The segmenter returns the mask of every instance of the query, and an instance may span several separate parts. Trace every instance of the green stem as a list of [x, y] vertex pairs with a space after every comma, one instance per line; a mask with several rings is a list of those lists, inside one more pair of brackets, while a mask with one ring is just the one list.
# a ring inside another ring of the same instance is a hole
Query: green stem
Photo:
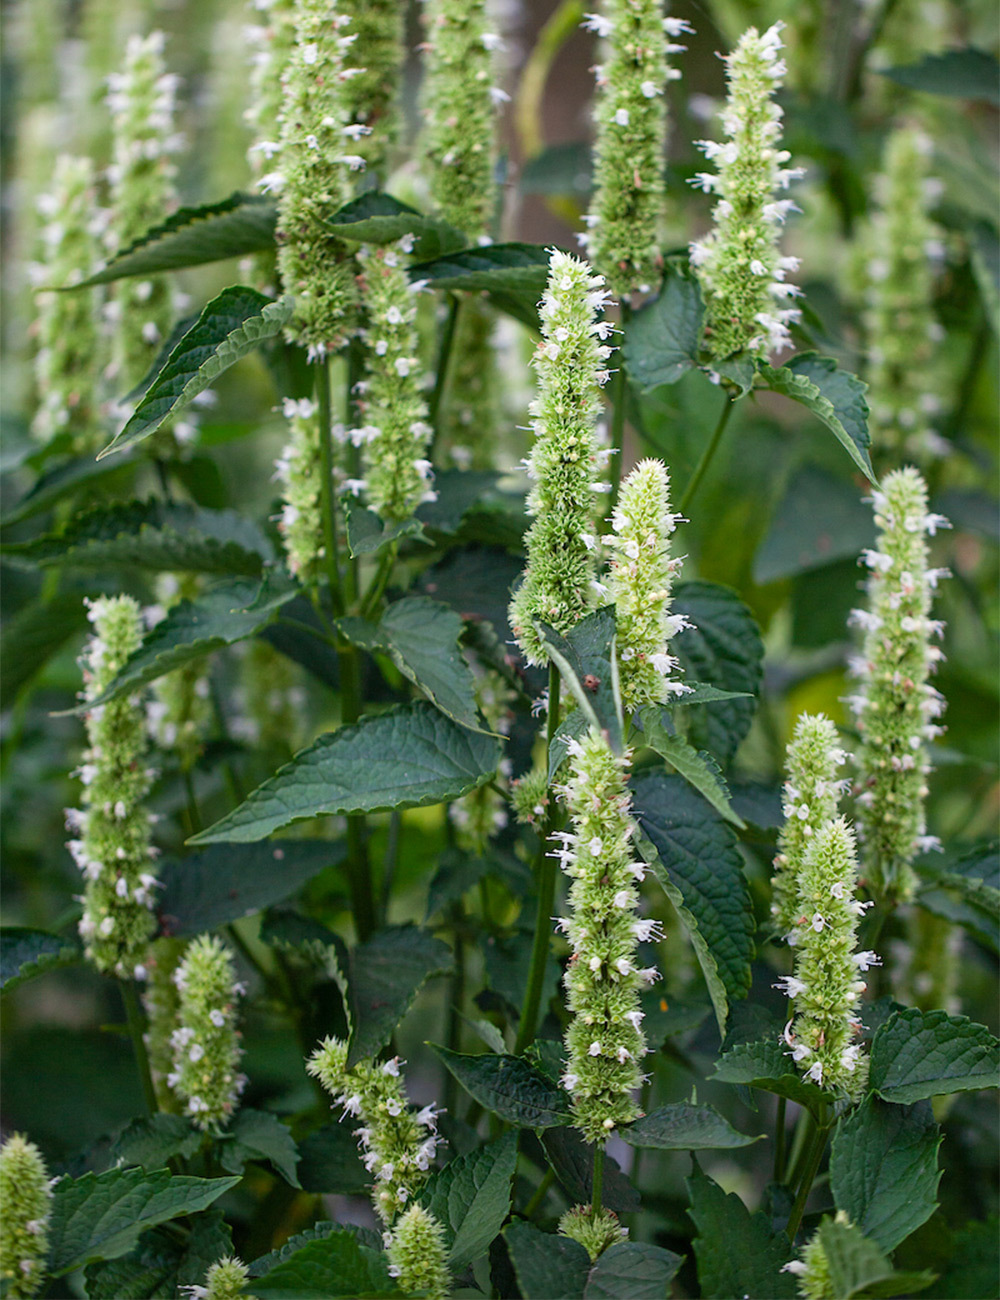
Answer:
[[191, 768], [186, 766], [183, 770], [183, 780], [185, 789], [187, 818], [190, 825], [192, 835], [196, 834], [202, 829], [202, 823], [196, 796]]
[[775, 1141], [774, 1168], [774, 1182], [781, 1184], [784, 1178], [786, 1151], [786, 1097], [779, 1097], [777, 1107]]
[[793, 1137], [791, 1153], [788, 1162], [788, 1174], [786, 1183], [789, 1188], [796, 1186], [804, 1158], [815, 1131], [815, 1123], [811, 1114], [803, 1108], [800, 1114]]
[[793, 1242], [801, 1222], [809, 1195], [826, 1147], [828, 1128], [824, 1122], [819, 1122], [806, 1161], [804, 1171], [786, 1229], [789, 1240]]
[[325, 359], [314, 365], [315, 389], [318, 412], [321, 461], [321, 499], [327, 573], [334, 613], [341, 616], [345, 609], [340, 567], [334, 480], [334, 452], [329, 364]]
[[[347, 383], [346, 404], [348, 428], [354, 429], [362, 423], [358, 387], [365, 375], [365, 346], [360, 338], [354, 336], [349, 343], [347, 358]], [[352, 556], [346, 560], [345, 602], [348, 607], [354, 607], [360, 587], [360, 559]], [[347, 443], [347, 454], [350, 478], [358, 479], [362, 478], [362, 467], [361, 448], [352, 441]]]
[[538, 1185], [523, 1210], [523, 1218], [530, 1219], [538, 1211], [555, 1180], [555, 1175], [550, 1167], [544, 1173]]
[[562, 46], [578, 31], [585, 7], [581, 0], [562, 0], [548, 19], [536, 37], [531, 53], [522, 70], [514, 113], [514, 122], [523, 158], [527, 160], [539, 154], [545, 146], [540, 124], [545, 120], [542, 108], [544, 92], [552, 65]]
[[158, 1107], [146, 1046], [143, 1035], [144, 1025], [144, 1018], [135, 984], [131, 981], [119, 980], [126, 1018], [147, 1111], [151, 1115], [156, 1115]]
[[605, 1159], [605, 1147], [603, 1143], [597, 1143], [594, 1150], [592, 1201], [592, 1209], [595, 1216], [601, 1212], [602, 1208], [603, 1186]]
[[736, 402], [728, 397], [710, 441], [702, 455], [694, 472], [686, 487], [678, 508], [680, 513], [684, 516], [713, 458], [724, 433]]
[[[617, 355], [617, 368], [613, 377], [610, 396], [612, 407], [611, 442], [612, 453], [609, 466], [611, 482], [611, 487], [605, 523], [608, 529], [618, 500], [623, 472], [624, 438], [626, 422], [627, 393], [628, 383], [623, 351], [620, 346]], [[620, 325], [623, 333], [631, 317], [631, 306], [623, 301], [620, 307]]]
[[361, 603], [361, 615], [365, 618], [371, 617], [381, 598], [389, 579], [398, 551], [398, 541], [392, 541], [387, 547], [380, 560], [378, 568], [370, 586]]
[[[465, 1000], [465, 944], [464, 940], [465, 918], [463, 905], [459, 900], [451, 909], [452, 930], [454, 938], [453, 957], [454, 962], [450, 993], [446, 1037], [446, 1045], [450, 1051], [457, 1052], [461, 1050], [462, 1010]], [[444, 1109], [453, 1112], [457, 1096], [457, 1081], [449, 1070], [446, 1080], [444, 1100]]]
[[[346, 864], [354, 921], [359, 942], [365, 942], [375, 930], [375, 907], [373, 883], [368, 854], [366, 822], [364, 814], [352, 814], [347, 817], [347, 833], [348, 855]], [[362, 709], [360, 663], [356, 646], [343, 644], [338, 649], [342, 705], [342, 720], [344, 725], [351, 725], [359, 720]]]
[[428, 457], [432, 459], [440, 438], [441, 428], [441, 416], [448, 379], [451, 358], [463, 298], [456, 294], [451, 294], [447, 316], [438, 353], [434, 386], [428, 402], [428, 421], [434, 430]]
[[[536, 873], [539, 884], [538, 906], [528, 979], [514, 1050], [515, 1055], [521, 1055], [535, 1038], [545, 972], [551, 941], [551, 916], [554, 904], [557, 869], [556, 858], [549, 855], [549, 840], [555, 824], [556, 803], [554, 798], [550, 797], [544, 824], [540, 832], [540, 842], [536, 859]], [[559, 721], [560, 675], [557, 667], [550, 663], [549, 680], [546, 761]]]

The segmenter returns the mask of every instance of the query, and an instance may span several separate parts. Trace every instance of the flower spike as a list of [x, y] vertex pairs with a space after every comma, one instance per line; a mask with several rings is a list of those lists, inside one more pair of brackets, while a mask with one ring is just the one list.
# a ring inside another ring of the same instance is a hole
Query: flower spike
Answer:
[[404, 1211], [396, 1222], [387, 1247], [390, 1276], [397, 1279], [402, 1290], [407, 1294], [418, 1293], [430, 1300], [446, 1300], [451, 1291], [451, 1276], [447, 1264], [444, 1229], [435, 1216], [418, 1204], [414, 1204]]
[[52, 1195], [46, 1168], [38, 1147], [15, 1132], [0, 1148], [0, 1277], [3, 1283], [3, 1294], [13, 1300], [25, 1300], [36, 1295], [44, 1279], [48, 1248]]
[[215, 936], [202, 936], [192, 942], [173, 977], [178, 990], [178, 1024], [171, 1037], [174, 1069], [166, 1082], [185, 1101], [185, 1110], [199, 1129], [216, 1133], [229, 1122], [248, 1079], [238, 1069], [242, 1053], [235, 1005], [244, 988], [236, 981], [232, 954]]

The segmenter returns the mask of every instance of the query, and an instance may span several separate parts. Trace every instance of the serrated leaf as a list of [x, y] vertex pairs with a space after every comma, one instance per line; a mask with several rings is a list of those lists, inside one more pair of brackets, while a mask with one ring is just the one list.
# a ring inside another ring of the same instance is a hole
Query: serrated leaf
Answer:
[[5, 710], [13, 705], [20, 692], [42, 669], [70, 638], [88, 628], [87, 613], [80, 593], [63, 592], [46, 601], [35, 601], [21, 609], [5, 623], [0, 649], [0, 710]]
[[941, 864], [935, 855], [919, 859], [914, 866], [922, 884], [916, 900], [930, 911], [966, 928], [981, 943], [995, 954], [1000, 953], [1000, 844], [994, 840], [975, 845], [956, 859]]
[[401, 1294], [388, 1273], [388, 1261], [384, 1253], [361, 1243], [355, 1234], [341, 1227], [320, 1239], [310, 1241], [253, 1281], [254, 1293], [272, 1300], [331, 1300], [335, 1297], [351, 1297], [355, 1300], [371, 1297]]
[[923, 1012], [911, 1007], [893, 1014], [876, 1033], [872, 1042], [869, 1084], [884, 1100], [901, 1104], [955, 1092], [1000, 1086], [1000, 1043], [987, 1029], [963, 1016], [950, 1016], [942, 1010]]
[[298, 1152], [288, 1127], [276, 1116], [270, 1113], [242, 1107], [229, 1127], [219, 1139], [219, 1161], [227, 1172], [241, 1174], [247, 1161], [259, 1161], [269, 1163], [289, 1185], [296, 1188], [300, 1186], [296, 1171]]
[[426, 979], [451, 970], [453, 963], [451, 951], [446, 944], [412, 924], [386, 928], [350, 952], [348, 975], [348, 1003], [351, 1025], [347, 1065], [348, 1070], [362, 1060], [372, 1058], [388, 1041]]
[[926, 1102], [912, 1107], [893, 1106], [869, 1095], [860, 1106], [839, 1119], [832, 1140], [830, 1162], [830, 1182], [836, 1208], [847, 1212], [849, 1219], [884, 1252], [891, 1252], [934, 1213], [937, 1206], [937, 1188], [941, 1175], [937, 1165], [937, 1152], [942, 1137]]
[[263, 342], [279, 333], [291, 317], [294, 303], [288, 294], [275, 302], [247, 286], [233, 286], [224, 290], [204, 308], [196, 323], [177, 344], [160, 373], [147, 390], [130, 419], [109, 445], [98, 454], [98, 461], [151, 435], [168, 417], [175, 416], [227, 369]]
[[711, 364], [703, 367], [707, 374], [718, 376], [733, 400], [738, 400], [746, 395], [753, 386], [756, 370], [756, 359], [744, 353], [738, 353], [722, 361], [713, 360]]
[[876, 532], [871, 508], [863, 502], [855, 486], [817, 466], [805, 465], [795, 472], [771, 519], [768, 531], [754, 558], [754, 581], [761, 585], [815, 570], [841, 559], [855, 560], [863, 548], [873, 546]]
[[379, 811], [441, 803], [476, 789], [494, 776], [500, 757], [500, 743], [493, 738], [458, 726], [429, 704], [418, 702], [396, 707], [321, 737], [250, 794], [244, 803], [227, 816], [192, 839], [191, 843], [254, 842], [297, 820], [317, 816]]
[[757, 371], [764, 385], [772, 391], [785, 395], [807, 407], [830, 429], [845, 448], [855, 464], [874, 485], [878, 482], [870, 461], [871, 438], [868, 428], [868, 407], [864, 397], [868, 385], [849, 372], [839, 370], [835, 361], [813, 352], [796, 355], [778, 369], [762, 363]]
[[570, 1123], [572, 1118], [569, 1097], [540, 1070], [519, 1056], [490, 1054], [472, 1056], [458, 1053], [436, 1044], [429, 1045], [465, 1090], [481, 1105], [508, 1122], [527, 1128], [541, 1129]]
[[348, 501], [345, 512], [348, 548], [352, 557], [379, 555], [390, 543], [408, 538], [415, 538], [424, 542], [422, 523], [417, 519], [383, 522], [375, 512]]
[[748, 1300], [793, 1300], [799, 1292], [794, 1277], [781, 1270], [792, 1256], [792, 1248], [785, 1234], [775, 1234], [767, 1216], [759, 1210], [752, 1216], [736, 1193], [727, 1193], [696, 1167], [694, 1174], [687, 1181], [691, 1199], [689, 1213], [697, 1229], [693, 1244], [702, 1296], [706, 1300], [732, 1300], [735, 1296]]
[[496, 307], [534, 329], [538, 328], [537, 305], [546, 288], [550, 256], [549, 249], [542, 245], [513, 242], [470, 248], [411, 266], [409, 274], [412, 281], [429, 281], [433, 287], [442, 290], [484, 293]]
[[75, 458], [46, 471], [18, 503], [3, 516], [2, 525], [6, 527], [23, 521], [50, 508], [75, 493], [77, 489], [95, 487], [99, 482], [103, 489], [110, 489], [121, 479], [126, 479], [135, 469], [135, 460], [124, 455], [114, 462], [96, 462], [92, 456]]
[[520, 1291], [525, 1300], [582, 1300], [592, 1264], [587, 1251], [576, 1241], [564, 1236], [543, 1232], [526, 1221], [515, 1221], [505, 1230], [504, 1235]]
[[513, 1178], [517, 1160], [517, 1132], [512, 1130], [494, 1142], [452, 1159], [442, 1170], [434, 1172], [419, 1194], [418, 1200], [445, 1227], [449, 1264], [457, 1272], [483, 1254], [500, 1231], [510, 1211]]
[[730, 1149], [749, 1145], [759, 1140], [763, 1135], [751, 1136], [740, 1133], [712, 1106], [683, 1103], [664, 1105], [620, 1130], [620, 1137], [634, 1147], [670, 1150]]
[[686, 372], [697, 367], [703, 325], [704, 307], [699, 284], [695, 277], [684, 269], [668, 264], [659, 296], [642, 307], [628, 323], [623, 348], [629, 376], [640, 388], [647, 391], [663, 385], [675, 384]]
[[680, 584], [675, 590], [671, 608], [673, 614], [683, 614], [691, 624], [671, 639], [670, 648], [680, 661], [687, 679], [737, 693], [745, 693], [751, 698], [734, 698], [718, 703], [710, 702], [689, 717], [687, 737], [691, 744], [714, 754], [724, 769], [728, 766], [750, 728], [756, 707], [756, 695], [761, 684], [764, 649], [757, 624], [750, 610], [732, 590], [715, 583], [691, 582]]
[[874, 1242], [868, 1239], [856, 1225], [842, 1223], [828, 1217], [822, 1220], [817, 1231], [825, 1253], [834, 1300], [859, 1300], [863, 1297], [892, 1297], [912, 1294], [929, 1286], [936, 1276], [932, 1273], [895, 1273], [890, 1262]]
[[203, 1135], [187, 1117], [163, 1113], [132, 1120], [119, 1135], [112, 1146], [111, 1157], [114, 1163], [123, 1167], [136, 1166], [155, 1169], [162, 1166], [175, 1157], [189, 1158], [197, 1152], [201, 1145]]
[[771, 1040], [737, 1044], [727, 1050], [717, 1063], [712, 1080], [759, 1088], [794, 1101], [808, 1109], [815, 1115], [829, 1098], [829, 1093], [806, 1080], [796, 1072], [790, 1058], [776, 1041]]
[[64, 1178], [54, 1186], [50, 1227], [49, 1273], [60, 1277], [95, 1260], [116, 1258], [133, 1248], [141, 1232], [158, 1224], [205, 1209], [241, 1180], [235, 1177], [209, 1179], [173, 1176], [165, 1169], [149, 1172], [140, 1169], [114, 1169], [100, 1175], [87, 1174], [77, 1179]]
[[[549, 1164], [573, 1204], [591, 1201], [593, 1190], [593, 1147], [584, 1141], [573, 1127], [553, 1127], [542, 1132], [541, 1141]], [[638, 1211], [641, 1206], [641, 1199], [638, 1191], [628, 1179], [612, 1156], [605, 1155], [602, 1204], [619, 1215]]]
[[206, 573], [259, 577], [264, 563], [274, 560], [273, 547], [263, 531], [252, 521], [231, 510], [208, 510], [184, 503], [150, 500], [96, 506], [70, 521], [64, 529], [32, 541], [4, 548], [7, 555], [42, 565], [95, 568], [119, 565], [172, 571], [183, 570]]
[[48, 932], [22, 927], [3, 927], [0, 931], [0, 988], [9, 992], [48, 970], [72, 964], [82, 959], [82, 949], [75, 939], [68, 939]]
[[265, 197], [237, 192], [219, 203], [180, 208], [165, 221], [152, 227], [137, 240], [121, 251], [100, 271], [80, 283], [65, 287], [66, 292], [112, 282], [128, 276], [147, 276], [248, 254], [274, 247], [277, 218], [277, 205]]
[[190, 1232], [185, 1235], [167, 1228], [154, 1228], [143, 1233], [133, 1250], [118, 1259], [88, 1265], [85, 1274], [87, 1300], [152, 1300], [172, 1300], [190, 1286], [200, 1286], [212, 1264], [233, 1253], [230, 1229], [218, 1211], [214, 1209], [193, 1217]]
[[1000, 104], [1000, 66], [995, 56], [988, 52], [971, 48], [948, 50], [938, 54], [927, 54], [916, 64], [877, 69], [881, 75], [900, 85], [919, 92], [977, 100], [995, 105]]
[[622, 747], [623, 724], [614, 656], [614, 643], [616, 624], [614, 607], [609, 604], [583, 617], [564, 638], [542, 621], [537, 622], [546, 651], [556, 665], [582, 713], [590, 724], [607, 733], [612, 748], [618, 753]]
[[334, 233], [353, 241], [377, 245], [392, 243], [408, 235], [416, 236], [412, 252], [413, 257], [423, 260], [433, 259], [462, 248], [467, 241], [461, 233], [440, 219], [425, 215], [383, 191], [371, 190], [354, 199], [326, 220]]
[[222, 843], [182, 858], [165, 860], [157, 871], [162, 884], [155, 907], [164, 933], [179, 937], [198, 934], [241, 919], [296, 893], [306, 882], [325, 869], [340, 863], [346, 854], [345, 844], [309, 839], [296, 839], [252, 844], [236, 847]]
[[725, 820], [744, 830], [745, 822], [732, 808], [726, 783], [714, 758], [705, 751], [698, 752], [680, 736], [668, 732], [662, 723], [660, 706], [649, 706], [641, 712], [641, 725], [645, 743], [668, 762]]
[[356, 1138], [352, 1134], [350, 1124], [333, 1123], [315, 1131], [299, 1143], [299, 1161], [297, 1171], [299, 1183], [304, 1190], [311, 1193], [350, 1195], [365, 1191], [371, 1186], [372, 1177], [362, 1166]]
[[[651, 864], [664, 887], [668, 884], [678, 891], [687, 914], [691, 918], [724, 987], [723, 1005], [719, 1006], [719, 991], [709, 987], [723, 1035], [727, 1001], [743, 999], [750, 990], [750, 965], [755, 952], [755, 925], [754, 914], [735, 834], [683, 778], [654, 772], [640, 775], [633, 782], [633, 811], [643, 835], [656, 851]], [[696, 951], [708, 978], [704, 954], [696, 941]]]
[[270, 1271], [276, 1264], [288, 1259], [306, 1244], [325, 1239], [334, 1233], [351, 1232], [361, 1244], [378, 1249], [379, 1237], [373, 1230], [354, 1225], [341, 1225], [334, 1222], [320, 1220], [309, 1228], [292, 1236], [279, 1247], [255, 1259], [248, 1267], [248, 1273], [251, 1278], [258, 1278]]
[[625, 1295], [630, 1300], [663, 1300], [668, 1293], [669, 1284], [683, 1262], [683, 1257], [662, 1247], [647, 1243], [624, 1241], [607, 1248], [592, 1265], [584, 1291], [584, 1300], [621, 1300]]

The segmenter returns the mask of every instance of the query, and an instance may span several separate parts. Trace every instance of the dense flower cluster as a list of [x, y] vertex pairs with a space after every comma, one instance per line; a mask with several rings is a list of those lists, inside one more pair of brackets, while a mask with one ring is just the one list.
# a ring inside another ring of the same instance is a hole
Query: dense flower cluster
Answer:
[[877, 549], [864, 551], [862, 558], [870, 570], [867, 609], [853, 611], [852, 619], [865, 630], [861, 657], [851, 667], [860, 680], [860, 690], [848, 700], [863, 742], [857, 755], [859, 771], [858, 818], [866, 875], [874, 890], [905, 899], [913, 890], [912, 860], [917, 852], [939, 847], [937, 840], [925, 834], [924, 805], [929, 769], [925, 744], [943, 733], [936, 720], [944, 710], [944, 699], [928, 680], [943, 652], [930, 641], [943, 633], [943, 624], [930, 617], [933, 590], [948, 570], [929, 568], [927, 535], [950, 525], [942, 516], [929, 512], [926, 485], [917, 470], [908, 467], [887, 475], [873, 499], [879, 535]]
[[678, 668], [678, 660], [668, 653], [667, 641], [687, 624], [683, 616], [669, 615], [672, 579], [682, 560], [670, 558], [669, 539], [680, 517], [670, 512], [668, 472], [661, 461], [647, 458], [639, 463], [622, 484], [619, 502], [612, 516], [612, 530], [603, 540], [612, 553], [606, 587], [615, 606], [622, 704], [627, 714], [647, 704], [663, 703], [671, 694], [684, 694], [689, 688], [670, 678]]
[[235, 647], [238, 658], [238, 684], [233, 697], [239, 712], [230, 721], [230, 730], [234, 736], [266, 751], [279, 746], [286, 747], [293, 752], [299, 748], [304, 730], [306, 696], [300, 667], [261, 638], [256, 638]]
[[604, 0], [598, 13], [586, 15], [585, 25], [603, 39], [601, 61], [595, 69], [597, 83], [594, 197], [586, 222], [588, 229], [585, 243], [589, 259], [606, 277], [613, 293], [625, 297], [636, 291], [648, 293], [658, 280], [661, 265], [660, 232], [663, 202], [667, 123], [665, 85], [681, 75], [668, 65], [668, 56], [687, 49], [672, 39], [693, 30], [684, 20], [663, 17], [660, 0]]
[[275, 477], [282, 485], [283, 506], [277, 523], [284, 540], [286, 559], [290, 570], [306, 586], [318, 578], [324, 555], [322, 504], [322, 462], [319, 427], [316, 404], [308, 398], [295, 399], [286, 397], [283, 403], [283, 413], [289, 424], [289, 440], [275, 465]]
[[[798, 1292], [802, 1300], [831, 1300], [837, 1293], [831, 1274], [829, 1261], [818, 1229], [801, 1249], [799, 1257], [786, 1264], [781, 1271], [795, 1275], [798, 1280]], [[837, 1211], [834, 1221], [847, 1227], [852, 1225], [846, 1211]]]
[[786, 779], [783, 789], [783, 813], [785, 820], [778, 841], [778, 853], [774, 860], [773, 896], [771, 912], [780, 933], [787, 936], [792, 933], [799, 919], [798, 884], [807, 851], [817, 832], [837, 815], [839, 795], [850, 785], [850, 780], [837, 780], [836, 770], [847, 761], [847, 753], [839, 746], [836, 728], [830, 719], [822, 715], [802, 714], [797, 721], [793, 737], [787, 748]]
[[396, 1278], [402, 1291], [407, 1294], [420, 1294], [431, 1300], [446, 1300], [451, 1292], [451, 1277], [447, 1262], [444, 1229], [435, 1216], [418, 1204], [413, 1204], [400, 1215], [392, 1231], [387, 1248], [390, 1276]]
[[384, 1224], [391, 1225], [426, 1179], [439, 1141], [436, 1130], [437, 1107], [432, 1103], [415, 1113], [410, 1110], [403, 1091], [398, 1057], [379, 1063], [361, 1062], [347, 1071], [347, 1043], [328, 1037], [307, 1062], [307, 1069], [334, 1098], [335, 1103], [343, 1107], [343, 1114], [361, 1119], [362, 1125], [355, 1133], [365, 1153], [363, 1159], [366, 1169], [374, 1175], [373, 1204]]
[[173, 975], [179, 993], [176, 1029], [172, 1032], [173, 1069], [166, 1082], [185, 1103], [184, 1109], [198, 1128], [217, 1133], [230, 1120], [247, 1080], [238, 1070], [242, 1052], [237, 1024], [237, 999], [245, 989], [235, 978], [233, 959], [228, 949], [214, 936], [205, 935], [193, 940]]
[[247, 153], [255, 177], [266, 171], [278, 141], [283, 102], [282, 75], [294, 48], [295, 31], [294, 18], [295, 0], [253, 0], [253, 6], [259, 13], [260, 21], [247, 29], [246, 36], [251, 52], [250, 101], [244, 116], [254, 135], [254, 141]]
[[142, 998], [147, 1018], [147, 1027], [144, 1038], [158, 1109], [167, 1113], [181, 1113], [181, 1101], [167, 1082], [174, 1067], [174, 1050], [171, 1037], [176, 1026], [179, 1009], [179, 991], [173, 977], [187, 947], [185, 940], [161, 936], [150, 944], [145, 959], [147, 977]]
[[500, 376], [502, 361], [498, 354], [500, 339], [496, 314], [489, 304], [469, 294], [461, 304], [448, 372], [447, 400], [443, 407], [440, 443], [442, 455], [449, 458], [458, 469], [494, 469], [497, 447], [497, 431], [502, 407]]
[[18, 1300], [36, 1295], [43, 1281], [47, 1256], [52, 1194], [45, 1164], [37, 1147], [16, 1132], [0, 1146], [0, 1277], [5, 1297]]
[[[511, 771], [510, 759], [504, 759], [500, 763], [496, 781], [481, 786], [449, 804], [449, 817], [454, 828], [456, 845], [469, 852], [482, 854], [490, 838], [508, 824], [507, 801], [503, 792]], [[470, 654], [469, 665], [475, 679], [475, 698], [486, 724], [497, 734], [509, 736], [513, 720], [513, 707], [517, 694], [495, 668], [482, 668]]]
[[578, 1205], [563, 1214], [559, 1222], [559, 1233], [580, 1243], [587, 1251], [592, 1261], [611, 1246], [620, 1242], [628, 1236], [628, 1230], [621, 1225], [617, 1215], [609, 1209], [594, 1210], [591, 1205]]
[[787, 304], [800, 292], [785, 276], [799, 266], [796, 258], [779, 255], [779, 230], [795, 204], [790, 198], [775, 198], [802, 170], [783, 166], [791, 155], [780, 147], [782, 109], [771, 98], [780, 87], [786, 69], [781, 57], [781, 22], [761, 34], [751, 27], [726, 59], [729, 94], [722, 121], [726, 142], [702, 141], [698, 145], [718, 170], [714, 173], [699, 173], [691, 182], [719, 197], [713, 211], [714, 228], [704, 240], [691, 243], [690, 254], [706, 299], [705, 347], [718, 360], [745, 350], [763, 358], [789, 344], [789, 324], [799, 318], [799, 310]]
[[348, 121], [357, 127], [351, 136], [356, 153], [363, 157], [368, 168], [384, 172], [390, 150], [396, 139], [399, 129], [398, 97], [404, 56], [403, 33], [406, 8], [395, 0], [338, 0], [339, 6], [349, 18], [349, 29], [354, 39], [350, 57], [359, 70], [348, 82], [346, 88], [346, 110]]
[[588, 1142], [603, 1142], [614, 1128], [634, 1120], [639, 1112], [633, 1094], [642, 1082], [641, 1062], [647, 1047], [641, 1027], [640, 991], [659, 976], [655, 969], [640, 969], [635, 962], [639, 943], [659, 937], [659, 923], [637, 917], [638, 885], [645, 873], [633, 854], [629, 796], [625, 783], [630, 755], [616, 756], [603, 736], [593, 728], [581, 741], [570, 744], [570, 776], [563, 790], [571, 827], [558, 835], [563, 847], [557, 851], [563, 871], [572, 879], [569, 894], [570, 916], [556, 922], [573, 947], [564, 978], [571, 1020], [565, 1039], [568, 1059], [562, 1082], [572, 1097], [576, 1123]]
[[[134, 698], [122, 697], [89, 709], [86, 716], [88, 746], [78, 773], [83, 784], [83, 810], [66, 810], [67, 828], [76, 835], [67, 845], [86, 880], [79, 930], [88, 954], [100, 970], [128, 978], [144, 978], [144, 951], [156, 927], [153, 912], [157, 882], [153, 869], [155, 851], [150, 842], [152, 816], [143, 805], [154, 775], [146, 765], [147, 737], [144, 711]], [[143, 639], [140, 610], [133, 598], [121, 596], [88, 601], [88, 616], [94, 628], [81, 658], [85, 702], [96, 701]]]
[[525, 538], [527, 564], [523, 580], [510, 605], [510, 624], [529, 664], [548, 662], [533, 620], [542, 619], [564, 634], [592, 607], [595, 598], [596, 494], [606, 489], [596, 478], [600, 462], [596, 433], [601, 387], [609, 377], [606, 363], [613, 350], [602, 342], [612, 330], [599, 314], [608, 300], [602, 276], [593, 275], [588, 264], [567, 254], [553, 250], [547, 287], [540, 308], [542, 339], [533, 359], [538, 375], [538, 393], [530, 408], [535, 441], [526, 470], [534, 482], [526, 506], [534, 520]]
[[[195, 659], [157, 678], [152, 685], [152, 698], [146, 707], [150, 736], [160, 748], [175, 755], [182, 771], [190, 771], [203, 750], [205, 738], [213, 716], [209, 670], [204, 659]], [[147, 612], [147, 621], [157, 621], [182, 600], [195, 600], [205, 586], [201, 575], [164, 573], [158, 576], [155, 586], [157, 605]]]
[[194, 1285], [184, 1286], [179, 1289], [194, 1300], [256, 1300], [244, 1289], [249, 1276], [249, 1269], [237, 1257], [228, 1257], [218, 1261], [209, 1268], [204, 1286]]

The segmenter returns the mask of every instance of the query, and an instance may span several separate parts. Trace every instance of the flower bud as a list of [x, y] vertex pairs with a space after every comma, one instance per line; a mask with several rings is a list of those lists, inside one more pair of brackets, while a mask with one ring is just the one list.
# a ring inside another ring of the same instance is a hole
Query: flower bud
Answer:
[[621, 1225], [617, 1216], [613, 1211], [605, 1209], [595, 1211], [592, 1206], [577, 1205], [562, 1215], [558, 1227], [559, 1234], [572, 1239], [584, 1246], [593, 1261], [609, 1247], [620, 1242], [628, 1236], [628, 1230]]
[[3, 1283], [3, 1294], [13, 1300], [35, 1296], [43, 1283], [48, 1252], [48, 1234], [52, 1195], [45, 1165], [38, 1148], [16, 1132], [0, 1148], [0, 1279]]
[[387, 1250], [390, 1276], [396, 1278], [401, 1291], [407, 1294], [420, 1294], [431, 1300], [446, 1300], [451, 1291], [451, 1276], [447, 1265], [444, 1230], [436, 1217], [418, 1204], [413, 1204], [400, 1215], [392, 1232]]

